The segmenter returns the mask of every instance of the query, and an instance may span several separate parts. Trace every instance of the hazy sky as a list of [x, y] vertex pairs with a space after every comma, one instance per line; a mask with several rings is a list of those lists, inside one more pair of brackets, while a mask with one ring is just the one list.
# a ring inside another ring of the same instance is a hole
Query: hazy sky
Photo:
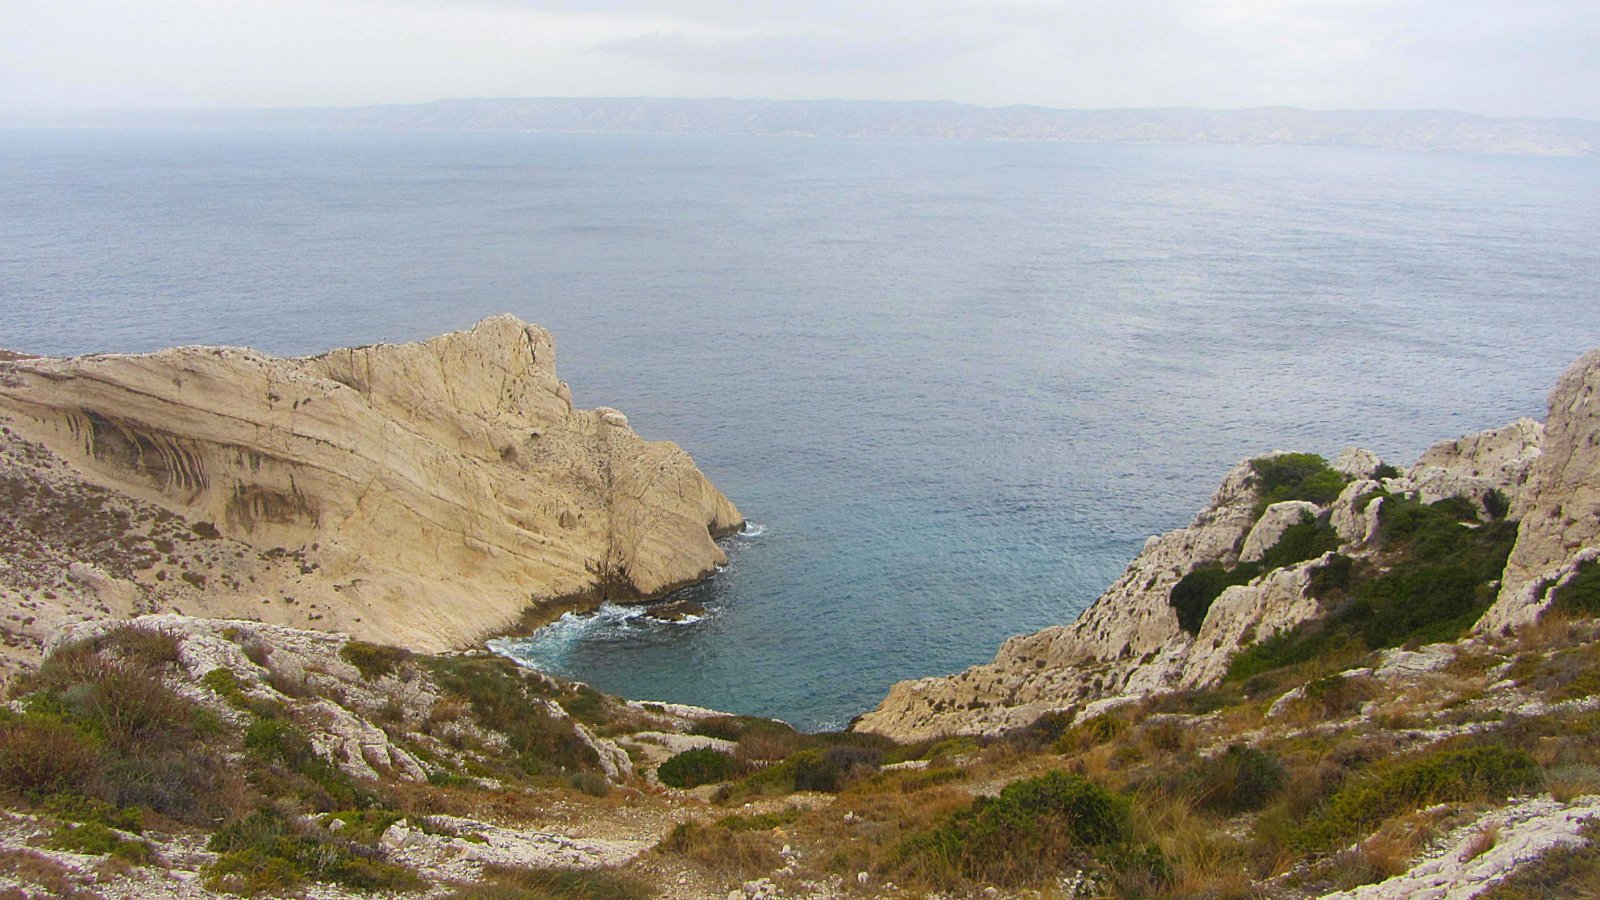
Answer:
[[991, 105], [1028, 103], [1059, 107], [1292, 105], [1313, 108], [1451, 108], [1494, 115], [1558, 115], [1600, 118], [1600, 0], [1129, 0], [1088, 2], [921, 0], [750, 0], [0, 0], [0, 109], [347, 105], [479, 96], [688, 96], [952, 100]]

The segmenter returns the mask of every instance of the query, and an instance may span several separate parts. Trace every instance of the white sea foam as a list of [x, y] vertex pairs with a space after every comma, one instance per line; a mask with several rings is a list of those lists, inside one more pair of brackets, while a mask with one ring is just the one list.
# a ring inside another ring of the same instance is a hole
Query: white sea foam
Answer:
[[747, 520], [741, 530], [734, 535], [737, 537], [752, 539], [764, 535], [767, 529], [765, 525]]

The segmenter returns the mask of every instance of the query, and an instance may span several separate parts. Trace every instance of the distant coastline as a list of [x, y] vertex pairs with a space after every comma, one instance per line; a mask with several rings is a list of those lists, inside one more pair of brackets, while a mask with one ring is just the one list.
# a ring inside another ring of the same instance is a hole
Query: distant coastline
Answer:
[[392, 131], [781, 136], [993, 140], [1088, 143], [1115, 142], [1340, 147], [1387, 150], [1569, 157], [1600, 154], [1600, 121], [1563, 118], [1494, 118], [1447, 110], [1314, 111], [1282, 106], [1235, 110], [1161, 109], [1074, 110], [1029, 106], [984, 107], [953, 102], [632, 98], [510, 98], [502, 99], [448, 99], [428, 103], [331, 108], [46, 111], [0, 112], [0, 128], [207, 128], [277, 130], [379, 130]]

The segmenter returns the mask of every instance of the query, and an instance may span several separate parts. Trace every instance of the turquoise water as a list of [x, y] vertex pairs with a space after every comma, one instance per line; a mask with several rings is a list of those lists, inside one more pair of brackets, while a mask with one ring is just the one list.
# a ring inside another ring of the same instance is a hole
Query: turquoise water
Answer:
[[1331, 453], [1357, 442], [1404, 464], [1432, 441], [1542, 412], [1544, 394], [1565, 364], [1600, 340], [1600, 169], [1596, 162], [1257, 148], [704, 138], [159, 132], [0, 132], [0, 346], [50, 353], [150, 349], [174, 343], [244, 343], [282, 354], [430, 336], [506, 310], [552, 329], [578, 404], [622, 407], [641, 434], [680, 442], [765, 533], [729, 539], [730, 568], [693, 592], [712, 612], [690, 625], [655, 624], [623, 609], [560, 623], [515, 650], [533, 664], [625, 694], [780, 716], [808, 727], [839, 724], [873, 704], [894, 679], [950, 672], [989, 658], [1005, 636], [1069, 620], [1117, 574], [1149, 534], [1185, 524], [1236, 459], [1276, 447]]

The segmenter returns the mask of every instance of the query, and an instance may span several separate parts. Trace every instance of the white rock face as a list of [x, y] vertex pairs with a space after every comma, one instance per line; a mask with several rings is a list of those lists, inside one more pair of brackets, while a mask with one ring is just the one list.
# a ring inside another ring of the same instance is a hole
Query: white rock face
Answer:
[[[1187, 528], [1151, 538], [1121, 577], [1074, 623], [1006, 640], [994, 661], [949, 677], [898, 682], [879, 706], [859, 719], [854, 728], [911, 741], [944, 734], [992, 732], [1026, 724], [1044, 713], [1092, 700], [1107, 700], [1177, 686], [1187, 668], [1212, 655], [1230, 653], [1225, 635], [1246, 631], [1251, 609], [1259, 607], [1248, 590], [1224, 603], [1226, 625], [1203, 637], [1218, 644], [1199, 644], [1181, 629], [1168, 599], [1172, 586], [1197, 565], [1215, 562], [1231, 565], [1238, 561], [1236, 551], [1254, 524], [1257, 498], [1254, 471], [1246, 460], [1231, 470], [1209, 504]], [[1192, 662], [1190, 650], [1203, 647]]]
[[1517, 505], [1537, 460], [1541, 458], [1545, 427], [1532, 419], [1521, 419], [1507, 426], [1436, 444], [1429, 448], [1406, 473], [1411, 489], [1417, 491], [1421, 500], [1427, 503], [1454, 496], [1466, 497], [1483, 506], [1483, 497], [1497, 490], [1512, 502], [1511, 514], [1514, 519], [1523, 513]]
[[1383, 488], [1379, 482], [1371, 480], [1358, 480], [1349, 484], [1329, 508], [1329, 522], [1344, 544], [1362, 546], [1370, 543], [1378, 535], [1381, 498], [1377, 498], [1358, 508], [1358, 501], [1365, 496]]
[[[339, 350], [311, 358], [281, 359], [238, 348], [180, 348], [150, 354], [0, 361], [0, 417], [6, 440], [46, 448], [53, 457], [33, 462], [32, 477], [71, 477], [194, 522], [225, 552], [205, 561], [200, 590], [185, 592], [175, 572], [110, 578], [82, 572], [84, 605], [133, 592], [148, 609], [183, 605], [184, 611], [344, 631], [365, 639], [434, 651], [460, 646], [513, 623], [532, 602], [580, 594], [625, 601], [656, 597], [708, 575], [726, 559], [712, 538], [738, 528], [742, 517], [675, 444], [643, 441], [616, 410], [577, 411], [554, 369], [554, 340], [541, 329], [504, 315], [426, 342]], [[23, 454], [10, 454], [0, 465], [23, 466]]]
[[[1150, 539], [1125, 572], [1076, 622], [1007, 640], [993, 662], [947, 677], [897, 683], [880, 705], [857, 721], [855, 728], [913, 740], [945, 734], [992, 733], [1031, 722], [1043, 713], [1067, 709], [1105, 709], [1154, 692], [1210, 686], [1223, 677], [1235, 651], [1322, 614], [1310, 588], [1312, 574], [1328, 557], [1267, 573], [1250, 584], [1228, 588], [1214, 601], [1195, 636], [1184, 633], [1169, 602], [1170, 590], [1184, 574], [1201, 565], [1256, 561], [1304, 516], [1325, 513], [1313, 503], [1276, 503], [1256, 522], [1254, 475], [1247, 462], [1233, 469], [1210, 504], [1188, 528]], [[1425, 503], [1457, 495], [1472, 499], [1484, 513], [1502, 497], [1513, 517], [1526, 514], [1498, 602], [1479, 627], [1521, 624], [1536, 615], [1548, 585], [1571, 576], [1581, 562], [1600, 556], [1600, 434], [1600, 350], [1574, 364], [1553, 393], [1549, 427], [1530, 420], [1435, 445], [1403, 477], [1375, 480], [1381, 461], [1370, 452], [1352, 448], [1341, 454], [1334, 466], [1352, 480], [1325, 512], [1346, 556], [1372, 557], [1379, 534], [1383, 498], [1361, 499], [1377, 491], [1417, 494]], [[1424, 665], [1425, 659], [1395, 659], [1396, 666]]]
[[1334, 469], [1352, 480], [1372, 479], [1383, 462], [1376, 454], [1363, 448], [1355, 447], [1346, 447], [1330, 465]]
[[1534, 620], [1548, 602], [1548, 583], [1569, 575], [1584, 552], [1600, 547], [1600, 385], [1600, 349], [1579, 358], [1563, 375], [1549, 396], [1549, 415], [1544, 431], [1543, 452], [1532, 466], [1523, 495], [1514, 507], [1522, 515], [1517, 542], [1511, 553], [1496, 603], [1478, 624], [1480, 632], [1497, 633]]
[[1239, 562], [1256, 562], [1261, 560], [1265, 553], [1276, 545], [1288, 528], [1319, 516], [1323, 510], [1315, 504], [1305, 501], [1285, 501], [1269, 506], [1247, 536], [1239, 555]]

